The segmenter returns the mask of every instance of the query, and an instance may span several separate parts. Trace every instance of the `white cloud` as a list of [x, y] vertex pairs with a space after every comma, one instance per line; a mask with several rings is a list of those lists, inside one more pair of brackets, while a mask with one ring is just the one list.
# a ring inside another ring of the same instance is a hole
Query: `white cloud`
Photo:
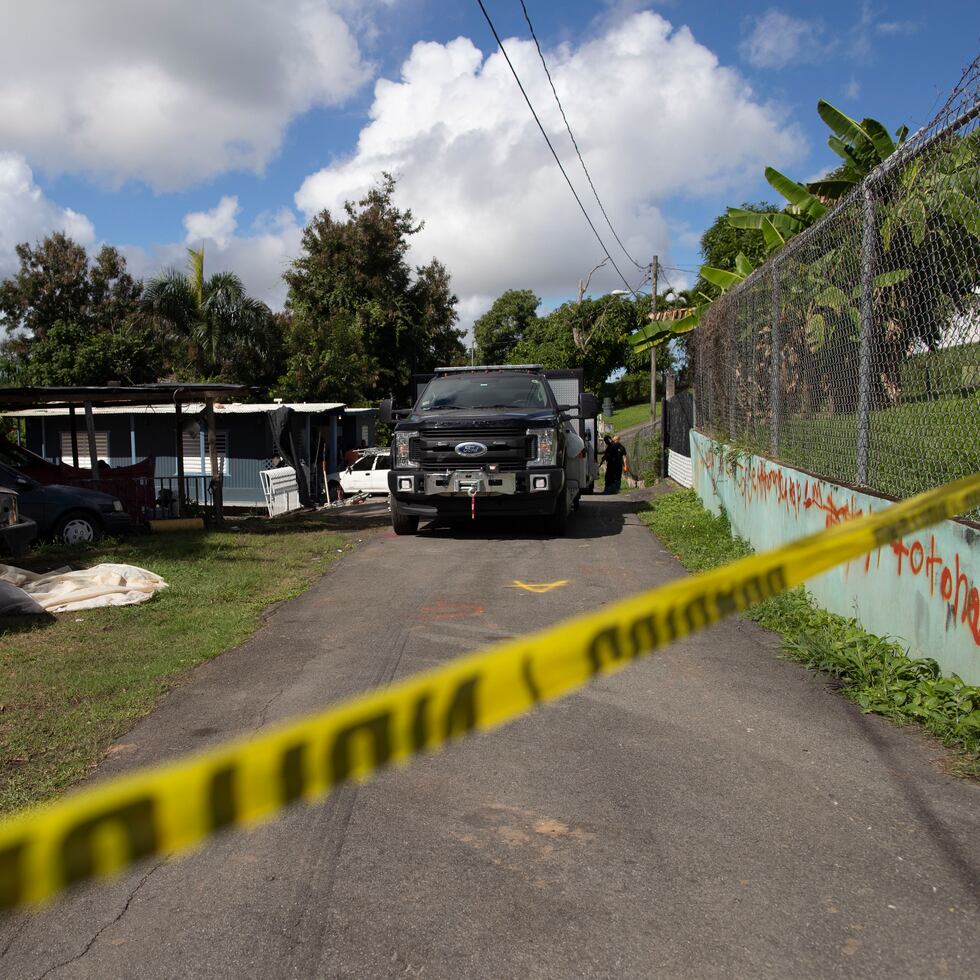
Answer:
[[[570, 295], [601, 255], [499, 53], [485, 59], [469, 39], [459, 38], [447, 44], [417, 43], [403, 66], [400, 81], [378, 80], [369, 125], [362, 129], [355, 154], [308, 177], [295, 196], [297, 206], [308, 216], [325, 207], [338, 214], [345, 200], [360, 198], [385, 169], [399, 176], [397, 201], [426, 222], [413, 244], [412, 259], [419, 264], [436, 255], [449, 267], [457, 294], [472, 307], [475, 296], [492, 298], [509, 288], [533, 288], [540, 296]], [[648, 12], [629, 17], [583, 45], [546, 52], [556, 85], [605, 207], [630, 252], [644, 265], [654, 253], [669, 261], [670, 235], [658, 205], [668, 197], [731, 194], [733, 200], [756, 182], [766, 164], [782, 165], [800, 158], [804, 140], [775, 107], [760, 101], [740, 74], [725, 67], [684, 28], [675, 30], [659, 15]], [[597, 226], [623, 270], [635, 284], [641, 276], [616, 249], [578, 167], [532, 43], [511, 39], [504, 43]], [[604, 270], [592, 281], [593, 293], [623, 285], [612, 271]]]
[[842, 88], [842, 92], [845, 98], [853, 101], [860, 97], [861, 89], [861, 85], [853, 76]]
[[349, 0], [208, 0], [173, 0], [160, 4], [100, 0], [66, 3], [61, 0], [34, 0], [6, 6], [0, 53], [0, 147], [19, 152], [50, 173], [81, 172], [113, 184], [135, 178], [167, 191], [234, 169], [259, 171], [279, 149], [285, 128], [292, 119], [312, 107], [338, 104], [355, 92], [371, 74], [344, 14], [363, 23], [365, 11], [355, 14]]
[[[299, 253], [302, 230], [292, 209], [284, 208], [273, 214], [260, 214], [250, 234], [237, 235], [238, 198], [225, 196], [209, 211], [187, 213], [183, 220], [187, 234], [185, 243], [160, 244], [149, 249], [133, 245], [120, 245], [131, 272], [137, 278], [149, 278], [168, 266], [186, 269], [188, 246], [205, 248], [205, 275], [230, 270], [240, 276], [249, 292], [275, 309], [281, 308], [285, 302], [286, 288], [281, 276]], [[92, 223], [86, 216], [59, 205], [47, 198], [35, 182], [31, 168], [20, 155], [0, 152], [0, 280], [12, 276], [19, 266], [14, 247], [21, 242], [33, 243], [56, 231], [62, 231], [91, 252], [101, 246]]]
[[273, 216], [264, 216], [252, 234], [236, 235], [237, 198], [224, 197], [213, 210], [185, 215], [184, 224], [188, 232], [185, 243], [160, 244], [148, 250], [138, 246], [121, 246], [132, 275], [147, 279], [169, 266], [184, 270], [188, 259], [187, 246], [203, 247], [205, 254], [205, 276], [221, 271], [230, 271], [239, 276], [249, 294], [266, 302], [274, 309], [281, 309], [286, 299], [286, 286], [281, 277], [290, 263], [299, 254], [302, 229], [292, 211], [284, 209]]
[[223, 196], [217, 206], [209, 211], [187, 213], [182, 220], [187, 234], [185, 240], [188, 245], [192, 245], [209, 238], [222, 249], [227, 246], [237, 227], [237, 215], [240, 210], [237, 196]]
[[739, 46], [740, 55], [755, 68], [781, 69], [791, 64], [816, 61], [823, 57], [825, 50], [821, 40], [822, 28], [819, 23], [790, 16], [775, 8], [770, 8], [763, 15], [752, 20], [752, 30]]
[[904, 21], [879, 22], [875, 25], [875, 29], [878, 33], [886, 35], [910, 35], [918, 32], [923, 26], [921, 21], [914, 21], [906, 20]]
[[16, 245], [24, 241], [32, 243], [56, 231], [62, 231], [81, 244], [90, 246], [95, 240], [94, 228], [88, 218], [68, 208], [60, 207], [45, 196], [35, 182], [31, 168], [23, 157], [17, 154], [0, 152], [0, 279], [10, 276], [20, 267], [14, 251]]

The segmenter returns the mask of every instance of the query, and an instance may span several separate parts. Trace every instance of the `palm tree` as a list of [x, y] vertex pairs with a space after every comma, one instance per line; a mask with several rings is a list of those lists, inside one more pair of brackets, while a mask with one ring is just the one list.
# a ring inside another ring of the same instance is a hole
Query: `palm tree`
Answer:
[[260, 354], [270, 337], [273, 314], [266, 304], [247, 295], [239, 277], [233, 273], [221, 272], [204, 279], [204, 249], [189, 249], [188, 274], [173, 268], [166, 269], [147, 283], [141, 301], [142, 308], [171, 347], [180, 350], [180, 355], [171, 359], [171, 366], [185, 369], [200, 378], [219, 378], [243, 351]]

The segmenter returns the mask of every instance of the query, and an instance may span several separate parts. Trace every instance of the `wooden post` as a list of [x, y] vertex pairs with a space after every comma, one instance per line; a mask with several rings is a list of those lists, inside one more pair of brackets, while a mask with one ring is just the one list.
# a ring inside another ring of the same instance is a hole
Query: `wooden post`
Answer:
[[70, 433], [71, 437], [72, 464], [75, 469], [79, 468], [78, 438], [76, 413], [74, 404], [69, 404]]
[[186, 510], [186, 494], [184, 470], [183, 443], [182, 414], [181, 403], [175, 402], [176, 473], [178, 482], [177, 493], [177, 518], [183, 517]]
[[92, 477], [93, 485], [95, 489], [99, 488], [98, 456], [93, 414], [92, 403], [87, 401], [84, 404], [88, 438], [90, 465]]
[[215, 524], [220, 525], [223, 521], [223, 506], [222, 483], [223, 475], [219, 466], [218, 462], [214, 406], [214, 398], [207, 398], [205, 411], [207, 423], [209, 456], [210, 462], [212, 484], [212, 495]]

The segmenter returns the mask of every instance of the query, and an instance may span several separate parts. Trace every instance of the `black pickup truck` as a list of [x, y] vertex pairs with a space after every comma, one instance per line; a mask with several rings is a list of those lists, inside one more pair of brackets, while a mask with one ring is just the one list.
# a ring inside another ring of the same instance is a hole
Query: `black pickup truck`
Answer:
[[381, 403], [380, 420], [395, 423], [392, 441], [392, 464], [388, 478], [393, 529], [397, 535], [416, 533], [420, 519], [473, 518], [486, 515], [542, 516], [550, 533], [562, 534], [581, 493], [591, 493], [596, 471], [595, 424], [598, 407], [595, 397], [582, 391], [581, 372], [555, 372], [554, 386], [576, 396], [574, 404], [560, 404], [546, 372], [536, 365], [440, 368], [425, 380], [412, 409], [395, 413], [390, 400]]

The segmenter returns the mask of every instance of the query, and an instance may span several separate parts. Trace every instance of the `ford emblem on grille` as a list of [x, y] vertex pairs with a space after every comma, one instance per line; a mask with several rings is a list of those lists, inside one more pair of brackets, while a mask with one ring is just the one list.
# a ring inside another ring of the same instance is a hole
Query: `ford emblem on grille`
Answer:
[[455, 446], [455, 454], [467, 457], [477, 457], [486, 454], [487, 450], [487, 446], [478, 442], [461, 442]]

